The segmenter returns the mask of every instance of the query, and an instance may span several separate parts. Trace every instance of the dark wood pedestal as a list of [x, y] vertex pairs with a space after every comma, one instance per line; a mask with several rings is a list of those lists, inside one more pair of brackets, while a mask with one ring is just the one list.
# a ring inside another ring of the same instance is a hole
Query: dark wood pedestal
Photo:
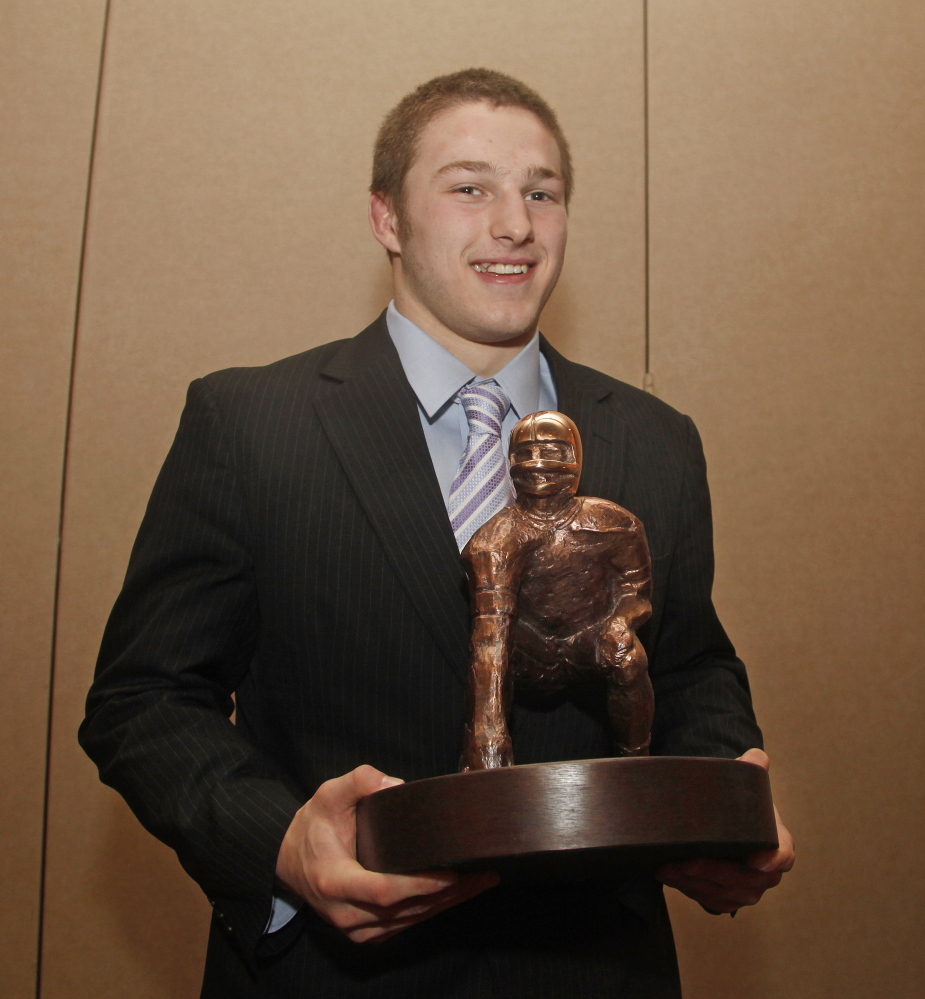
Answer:
[[357, 811], [357, 858], [367, 869], [390, 873], [453, 868], [461, 871], [489, 869], [514, 878], [585, 878], [697, 857], [742, 859], [755, 851], [777, 847], [776, 830], [768, 776], [760, 766], [735, 760], [677, 757], [647, 757], [586, 760], [537, 764], [441, 776], [385, 789], [360, 801]]

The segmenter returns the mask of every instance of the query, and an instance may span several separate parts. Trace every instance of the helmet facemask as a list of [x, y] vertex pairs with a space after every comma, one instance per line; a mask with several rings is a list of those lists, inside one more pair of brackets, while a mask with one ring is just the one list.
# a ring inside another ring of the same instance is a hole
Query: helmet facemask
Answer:
[[580, 436], [574, 422], [563, 414], [552, 411], [542, 411], [528, 416], [518, 422], [511, 435], [509, 458], [511, 477], [517, 492], [538, 497], [553, 496], [564, 491], [573, 496], [577, 491], [582, 461]]

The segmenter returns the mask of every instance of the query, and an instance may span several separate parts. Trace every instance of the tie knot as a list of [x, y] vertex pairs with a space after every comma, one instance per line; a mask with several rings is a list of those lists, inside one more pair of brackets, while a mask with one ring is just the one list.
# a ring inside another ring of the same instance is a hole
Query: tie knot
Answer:
[[500, 438], [503, 420], [511, 402], [502, 388], [496, 382], [485, 382], [467, 386], [459, 392], [458, 397], [464, 408], [468, 423], [470, 436], [489, 434]]

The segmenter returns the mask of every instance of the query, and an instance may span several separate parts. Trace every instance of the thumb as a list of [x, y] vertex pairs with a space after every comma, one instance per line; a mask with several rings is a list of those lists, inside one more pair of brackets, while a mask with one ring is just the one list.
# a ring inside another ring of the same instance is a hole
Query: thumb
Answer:
[[752, 748], [736, 759], [740, 761], [747, 762], [758, 765], [769, 772], [770, 764], [769, 757], [763, 750], [756, 748]]
[[372, 766], [364, 764], [352, 771], [349, 776], [352, 780], [353, 787], [357, 800], [377, 791], [404, 783], [401, 779], [387, 775]]

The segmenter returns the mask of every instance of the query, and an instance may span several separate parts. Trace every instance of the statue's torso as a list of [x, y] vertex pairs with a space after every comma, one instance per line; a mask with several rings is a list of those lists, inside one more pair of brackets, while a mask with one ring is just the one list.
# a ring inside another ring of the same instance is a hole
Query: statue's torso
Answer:
[[555, 689], [573, 672], [596, 667], [599, 637], [613, 619], [628, 579], [648, 590], [649, 562], [643, 527], [633, 515], [610, 500], [580, 496], [555, 520], [543, 520], [516, 506], [508, 508], [475, 534], [465, 555], [475, 587], [506, 587], [516, 593], [516, 610], [512, 628], [511, 661], [515, 674], [533, 685]]
[[579, 632], [608, 615], [612, 608], [613, 581], [618, 572], [613, 563], [614, 554], [618, 554], [622, 539], [619, 534], [582, 528], [571, 523], [547, 536], [525, 555], [522, 566], [522, 581], [518, 596], [518, 617], [531, 623], [533, 627], [541, 632], [562, 637]]
[[537, 634], [560, 640], [585, 633], [611, 616], [627, 569], [635, 570], [639, 564], [639, 547], [645, 548], [642, 526], [635, 517], [618, 505], [603, 499], [583, 497], [575, 500], [575, 507], [562, 523], [544, 524], [518, 510], [514, 514], [518, 522], [515, 534], [519, 536], [517, 618]]

